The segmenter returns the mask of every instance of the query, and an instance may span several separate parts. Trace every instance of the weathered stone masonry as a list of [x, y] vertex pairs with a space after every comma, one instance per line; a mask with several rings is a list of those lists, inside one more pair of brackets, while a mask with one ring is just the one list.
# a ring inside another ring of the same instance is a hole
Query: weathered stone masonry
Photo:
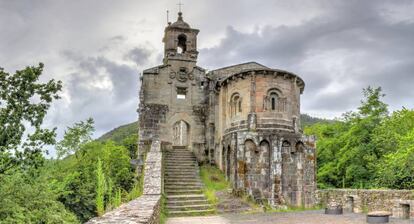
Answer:
[[317, 204], [325, 205], [333, 201], [341, 204], [346, 211], [358, 213], [376, 211], [386, 211], [391, 212], [393, 217], [400, 218], [414, 218], [414, 191], [410, 190], [374, 190], [352, 189], [331, 189], [327, 190], [318, 190], [316, 193]]
[[145, 151], [153, 138], [157, 136], [166, 148], [185, 147], [194, 152], [199, 162], [208, 162], [216, 165], [225, 172], [234, 189], [248, 193], [258, 200], [266, 201], [275, 206], [282, 205], [310, 206], [314, 204], [316, 154], [314, 146], [314, 139], [303, 136], [300, 129], [300, 96], [304, 90], [304, 81], [297, 75], [287, 71], [269, 68], [255, 62], [250, 62], [208, 71], [196, 65], [198, 56], [197, 45], [197, 37], [199, 30], [191, 28], [182, 18], [182, 13], [179, 13], [178, 20], [165, 28], [163, 64], [155, 67], [144, 70], [141, 80], [140, 105], [140, 150]]

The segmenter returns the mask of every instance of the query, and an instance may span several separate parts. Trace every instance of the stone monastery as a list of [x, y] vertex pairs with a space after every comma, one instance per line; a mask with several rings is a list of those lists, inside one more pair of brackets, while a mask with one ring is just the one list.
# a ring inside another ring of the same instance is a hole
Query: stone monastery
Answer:
[[197, 36], [200, 30], [192, 28], [183, 19], [181, 11], [176, 22], [167, 24], [163, 38], [164, 48], [163, 64], [144, 70], [141, 79], [139, 115], [140, 136], [140, 149], [148, 149], [153, 139], [158, 139], [161, 143], [165, 159], [177, 152], [189, 151], [197, 160], [197, 164], [206, 163], [214, 164], [224, 172], [234, 191], [249, 194], [255, 199], [265, 201], [274, 206], [282, 205], [313, 206], [316, 187], [315, 173], [316, 159], [314, 140], [302, 134], [300, 122], [300, 97], [305, 87], [304, 81], [297, 75], [287, 71], [267, 67], [255, 62], [248, 62], [208, 71], [197, 65], [198, 52], [197, 47]]

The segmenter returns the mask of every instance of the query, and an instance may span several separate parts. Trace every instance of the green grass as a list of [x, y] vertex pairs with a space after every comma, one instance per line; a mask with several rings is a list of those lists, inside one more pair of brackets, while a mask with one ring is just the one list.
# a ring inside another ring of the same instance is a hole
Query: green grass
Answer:
[[166, 199], [164, 195], [161, 196], [161, 200], [160, 204], [161, 202], [160, 220], [160, 224], [165, 224], [168, 216], [167, 215], [168, 212], [166, 208]]
[[215, 204], [219, 201], [218, 200], [215, 194], [217, 190], [218, 191], [228, 189], [230, 185], [229, 184], [225, 179], [225, 177], [221, 170], [214, 166], [208, 165], [202, 165], [200, 168], [200, 175], [202, 180], [204, 184], [204, 188], [203, 190], [205, 195], [207, 199], [210, 203]]

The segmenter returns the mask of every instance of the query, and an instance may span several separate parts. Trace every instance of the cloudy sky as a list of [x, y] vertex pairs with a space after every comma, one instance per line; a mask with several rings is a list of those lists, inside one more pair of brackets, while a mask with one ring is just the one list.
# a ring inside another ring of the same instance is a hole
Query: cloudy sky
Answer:
[[[250, 61], [255, 61], [271, 67], [283, 69], [299, 74], [307, 83], [302, 98], [302, 112], [321, 117], [331, 118], [339, 116], [344, 112], [357, 109], [362, 96], [361, 90], [369, 85], [382, 87], [387, 95], [384, 100], [389, 104], [391, 110], [414, 107], [414, 1], [396, 0], [383, 1], [379, 0], [313, 0], [232, 0], [182, 0], [184, 18], [192, 27], [200, 29], [199, 40], [199, 65], [210, 70], [219, 67]], [[96, 120], [96, 137], [117, 126], [137, 120], [137, 112], [139, 84], [138, 74], [144, 69], [161, 63], [163, 46], [161, 41], [166, 21], [166, 10], [170, 9], [170, 21], [176, 21], [177, 1], [121, 0], [0, 0], [0, 66], [9, 72], [42, 62], [46, 64], [43, 80], [54, 78], [64, 82], [63, 98], [54, 103], [48, 115], [45, 126], [58, 128], [59, 138], [67, 126], [91, 116]]]

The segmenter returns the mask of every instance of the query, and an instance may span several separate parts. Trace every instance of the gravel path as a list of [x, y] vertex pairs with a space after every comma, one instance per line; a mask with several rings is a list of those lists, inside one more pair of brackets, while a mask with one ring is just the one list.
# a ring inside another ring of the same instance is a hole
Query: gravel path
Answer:
[[[362, 214], [348, 213], [341, 215], [326, 215], [320, 210], [316, 211], [293, 212], [271, 213], [245, 214], [230, 214], [215, 216], [191, 217], [186, 217], [170, 218], [167, 220], [167, 224], [275, 224], [273, 223], [282, 224], [366, 224], [366, 216]], [[414, 224], [414, 220], [409, 220], [395, 219], [391, 218], [389, 224]]]

